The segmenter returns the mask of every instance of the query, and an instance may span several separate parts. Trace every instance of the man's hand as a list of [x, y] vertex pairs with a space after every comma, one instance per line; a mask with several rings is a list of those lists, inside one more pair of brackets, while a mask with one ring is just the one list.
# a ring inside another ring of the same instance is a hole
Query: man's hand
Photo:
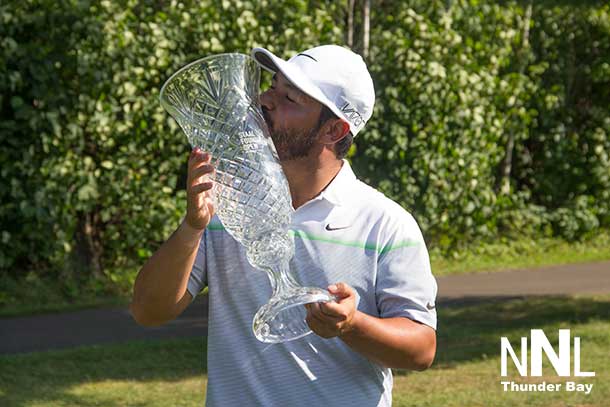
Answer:
[[202, 152], [199, 148], [194, 148], [191, 153], [188, 163], [187, 188], [187, 213], [184, 221], [192, 228], [198, 230], [202, 230], [206, 228], [214, 214], [214, 208], [211, 196], [211, 190], [213, 186], [213, 182], [209, 178], [215, 171], [214, 167], [211, 163], [211, 154]]
[[322, 303], [314, 303], [306, 304], [307, 314], [306, 321], [314, 333], [324, 338], [331, 338], [339, 336], [352, 330], [355, 316], [356, 316], [356, 293], [354, 289], [345, 283], [338, 283], [329, 286], [328, 291], [336, 297], [337, 301]]
[[428, 326], [405, 317], [378, 318], [356, 310], [356, 291], [345, 283], [337, 283], [328, 287], [329, 292], [338, 298], [336, 302], [306, 304], [307, 314], [306, 321], [313, 332], [324, 338], [338, 337], [352, 349], [374, 362], [386, 367], [416, 370], [425, 370], [431, 365], [434, 359], [436, 348], [436, 335], [435, 330]]

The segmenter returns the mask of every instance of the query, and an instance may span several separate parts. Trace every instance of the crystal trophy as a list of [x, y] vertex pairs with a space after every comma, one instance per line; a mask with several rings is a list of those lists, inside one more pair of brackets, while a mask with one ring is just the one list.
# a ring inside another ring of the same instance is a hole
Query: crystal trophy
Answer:
[[160, 92], [161, 104], [181, 126], [191, 146], [210, 153], [216, 170], [212, 194], [216, 212], [227, 232], [245, 247], [249, 263], [256, 268], [267, 272], [272, 288], [272, 298], [258, 310], [253, 320], [253, 333], [258, 340], [268, 343], [277, 343], [300, 338], [312, 332], [305, 321], [306, 311], [303, 304], [330, 301], [334, 298], [324, 289], [313, 287], [301, 287], [290, 273], [289, 262], [294, 254], [294, 241], [289, 229], [293, 209], [288, 185], [258, 102], [260, 67], [251, 57], [241, 54], [221, 54], [197, 60], [180, 69], [167, 80]]

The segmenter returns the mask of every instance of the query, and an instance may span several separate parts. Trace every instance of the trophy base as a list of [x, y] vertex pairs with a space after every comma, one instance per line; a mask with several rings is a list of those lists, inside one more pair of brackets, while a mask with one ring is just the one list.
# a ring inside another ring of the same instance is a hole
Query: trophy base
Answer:
[[263, 306], [259, 309], [254, 317], [252, 326], [255, 337], [260, 341], [266, 343], [279, 343], [298, 339], [304, 337], [312, 332], [307, 324], [306, 319], [307, 312], [304, 305], [309, 303], [334, 301], [334, 297], [325, 290], [313, 287], [297, 287], [283, 292], [271, 298], [268, 303]]

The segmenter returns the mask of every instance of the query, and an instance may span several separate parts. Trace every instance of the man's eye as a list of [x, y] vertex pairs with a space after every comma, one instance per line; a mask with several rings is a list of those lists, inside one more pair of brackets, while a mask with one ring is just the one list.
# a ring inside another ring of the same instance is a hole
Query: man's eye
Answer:
[[290, 102], [295, 103], [296, 101], [291, 98], [287, 95], [286, 97]]

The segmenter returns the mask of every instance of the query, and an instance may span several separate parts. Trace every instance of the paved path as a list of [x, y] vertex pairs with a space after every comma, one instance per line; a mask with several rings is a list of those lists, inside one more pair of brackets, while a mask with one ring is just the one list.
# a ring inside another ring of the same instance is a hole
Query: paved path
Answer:
[[[84, 345], [113, 343], [134, 340], [205, 336], [207, 332], [207, 298], [203, 297], [194, 302], [178, 319], [166, 325], [156, 328], [143, 328], [135, 323], [126, 309], [122, 308], [84, 310], [67, 313], [15, 318], [0, 319], [0, 354], [17, 353], [67, 348]], [[438, 278], [439, 290], [438, 301], [440, 305], [472, 300], [509, 298], [518, 296], [541, 295], [596, 294], [610, 293], [610, 262], [549, 267], [533, 270], [519, 270], [500, 272], [457, 275]]]
[[202, 297], [189, 306], [179, 318], [163, 326], [151, 328], [142, 327], [135, 323], [127, 309], [122, 308], [91, 309], [64, 313], [0, 319], [0, 354], [38, 351], [67, 348], [84, 345], [104, 344], [122, 342], [130, 340], [163, 339], [182, 337], [195, 337], [207, 334], [207, 297]]
[[542, 295], [591, 294], [610, 293], [610, 262], [586, 264], [551, 266], [533, 270], [513, 270], [500, 272], [482, 273], [446, 276], [438, 279], [440, 300], [454, 299], [468, 297], [488, 297]]

